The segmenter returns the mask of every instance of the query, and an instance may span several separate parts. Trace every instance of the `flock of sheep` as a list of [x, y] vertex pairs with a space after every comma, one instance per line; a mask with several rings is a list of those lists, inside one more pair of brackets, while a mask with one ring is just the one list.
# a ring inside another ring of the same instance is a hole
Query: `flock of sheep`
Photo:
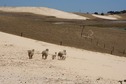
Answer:
[[[58, 56], [58, 59], [61, 60], [65, 60], [66, 58], [66, 50], [62, 50], [64, 51], [59, 51], [57, 55], [57, 52], [54, 52], [56, 53], [52, 55], [52, 60], [56, 59], [56, 56]], [[42, 51], [41, 55], [42, 53], [42, 59], [45, 59], [46, 60], [49, 54], [49, 49], [45, 49], [47, 50]], [[33, 48], [32, 50], [28, 50], [28, 55], [29, 59], [32, 59], [35, 51]]]

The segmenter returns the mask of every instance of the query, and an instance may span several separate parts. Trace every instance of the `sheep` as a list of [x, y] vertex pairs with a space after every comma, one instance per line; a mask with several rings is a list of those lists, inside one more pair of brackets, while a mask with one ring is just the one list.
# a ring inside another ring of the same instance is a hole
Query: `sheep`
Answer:
[[126, 78], [125, 80], [123, 80], [117, 81], [121, 84], [123, 84], [123, 82], [126, 82]]
[[32, 50], [28, 50], [28, 53], [29, 59], [33, 59], [32, 58], [34, 54], [34, 50], [35, 51], [33, 48]]
[[47, 50], [42, 51], [42, 59], [47, 59], [48, 54], [49, 50], [50, 49], [45, 49]]
[[66, 50], [64, 50], [59, 52], [58, 51], [58, 55], [59, 59], [64, 60], [66, 59]]
[[57, 52], [54, 52], [56, 53], [52, 55], [52, 60], [56, 59]]

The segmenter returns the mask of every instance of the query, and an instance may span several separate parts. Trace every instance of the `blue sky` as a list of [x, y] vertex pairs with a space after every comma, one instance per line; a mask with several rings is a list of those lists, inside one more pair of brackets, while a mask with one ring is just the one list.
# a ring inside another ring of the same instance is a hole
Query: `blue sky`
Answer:
[[0, 0], [0, 6], [36, 6], [34, 7], [38, 6], [53, 8], [65, 11], [72, 12], [88, 12], [92, 13], [95, 12], [99, 12], [99, 13], [103, 12], [112, 11], [110, 10], [115, 11], [126, 10], [126, 0]]

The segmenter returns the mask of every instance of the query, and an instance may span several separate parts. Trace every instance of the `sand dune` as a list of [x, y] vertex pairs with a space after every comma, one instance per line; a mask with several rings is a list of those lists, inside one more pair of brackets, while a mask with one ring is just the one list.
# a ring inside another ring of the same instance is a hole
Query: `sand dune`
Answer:
[[[111, 15], [112, 16], [108, 15], [110, 16], [103, 15], [100, 15], [92, 14], [92, 16], [103, 19], [112, 20], [118, 20], [117, 16]], [[118, 15], [118, 17], [119, 17], [119, 16]]]
[[[126, 79], [126, 66], [125, 68], [126, 62], [126, 58], [122, 57], [114, 56], [112, 55], [95, 52], [88, 51], [74, 48], [51, 44], [40, 41], [30, 39], [1, 32], [0, 33], [0, 84], [121, 84], [117, 81], [122, 80]], [[66, 49], [67, 51], [67, 59], [65, 60], [57, 60], [59, 59], [53, 60], [51, 59], [51, 55], [55, 52], [57, 52]], [[47, 60], [42, 60], [41, 58], [41, 54], [40, 54], [42, 50], [46, 49], [47, 47], [50, 51], [50, 55], [49, 55]], [[35, 49], [35, 54], [32, 60], [28, 59], [27, 52], [30, 49]], [[123, 84], [125, 84], [124, 81]]]
[[[37, 14], [41, 15], [50, 16], [55, 16], [56, 18], [69, 19], [76, 19], [83, 20], [92, 19], [90, 18], [85, 16], [81, 16], [76, 14], [63, 11], [50, 8], [44, 7], [0, 7], [1, 12], [2, 11], [9, 12], [25, 12]], [[103, 15], [105, 16], [101, 15], [92, 14], [92, 16], [103, 19], [112, 20], [117, 20], [121, 18], [121, 16], [115, 15]]]
[[69, 19], [78, 19], [85, 20], [89, 18], [81, 16], [75, 14], [62, 11], [54, 9], [43, 7], [0, 7], [1, 12], [2, 11], [11, 12], [27, 12], [36, 14], [50, 16], [54, 16], [58, 18]]

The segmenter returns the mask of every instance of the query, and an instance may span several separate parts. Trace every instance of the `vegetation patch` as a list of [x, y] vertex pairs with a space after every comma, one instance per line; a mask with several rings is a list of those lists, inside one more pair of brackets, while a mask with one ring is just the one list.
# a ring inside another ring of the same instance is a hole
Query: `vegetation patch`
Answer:
[[[59, 19], [54, 17], [50, 17], [32, 14], [30, 13], [14, 13], [4, 12], [0, 12], [0, 31], [1, 31], [17, 35], [25, 37], [43, 41], [60, 45], [62, 41], [62, 45], [67, 46], [69, 46], [84, 49], [94, 51], [108, 53], [122, 56], [126, 56], [125, 51], [126, 47], [125, 42], [126, 44], [126, 31], [124, 30], [122, 30], [112, 29], [116, 27], [126, 28], [126, 24], [124, 23], [112, 23], [111, 21], [107, 20], [88, 20], [84, 21], [80, 20], [75, 20]], [[56, 23], [61, 23], [63, 22], [66, 24], [53, 24]], [[91, 32], [93, 32], [92, 34], [91, 36]], [[114, 46], [114, 50], [113, 52], [113, 48]]]

